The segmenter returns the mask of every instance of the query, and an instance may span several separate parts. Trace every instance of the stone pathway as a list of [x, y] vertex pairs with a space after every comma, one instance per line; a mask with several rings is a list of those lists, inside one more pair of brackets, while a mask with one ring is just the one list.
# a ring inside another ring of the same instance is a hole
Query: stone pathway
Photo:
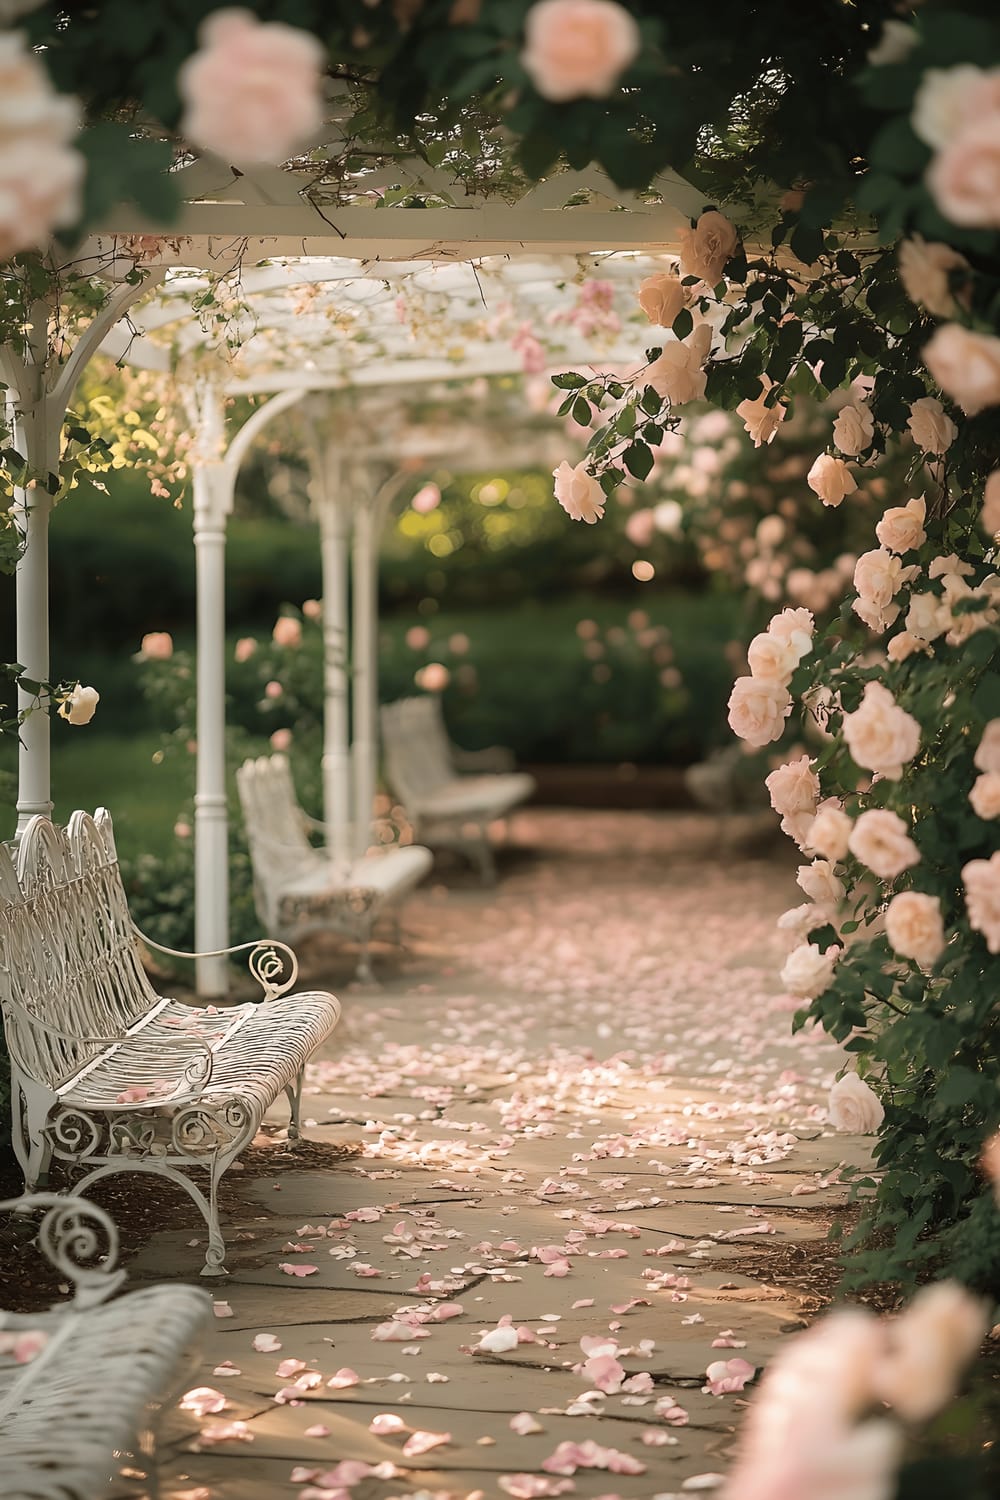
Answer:
[[[714, 1488], [731, 1455], [746, 1366], [763, 1367], [782, 1334], [803, 1325], [806, 1296], [767, 1282], [761, 1260], [825, 1236], [831, 1207], [844, 1201], [837, 1164], [866, 1158], [866, 1142], [833, 1136], [825, 1125], [825, 1094], [841, 1056], [820, 1033], [789, 1034], [793, 1004], [780, 994], [775, 918], [799, 897], [785, 849], [720, 853], [718, 825], [704, 816], [531, 811], [521, 817], [496, 892], [482, 892], [461, 872], [419, 894], [406, 913], [412, 948], [402, 961], [383, 958], [381, 991], [351, 991], [338, 953], [307, 975], [346, 996], [345, 1017], [328, 1050], [311, 1068], [304, 1113], [311, 1142], [360, 1142], [359, 1153], [331, 1168], [286, 1167], [242, 1185], [248, 1211], [228, 1227], [230, 1278], [215, 1286], [218, 1315], [186, 1409], [170, 1416], [162, 1443], [165, 1500], [387, 1500], [391, 1497], [665, 1497]], [[203, 1251], [188, 1227], [151, 1243], [131, 1266], [132, 1279], [196, 1276]], [[707, 1366], [734, 1360], [712, 1374], [733, 1390], [707, 1390]]]

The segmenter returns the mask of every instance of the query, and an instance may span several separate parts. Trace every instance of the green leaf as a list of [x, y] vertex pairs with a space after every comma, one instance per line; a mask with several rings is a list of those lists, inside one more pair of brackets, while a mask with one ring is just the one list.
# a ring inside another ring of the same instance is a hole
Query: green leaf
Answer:
[[692, 313], [689, 308], [682, 308], [673, 321], [672, 330], [676, 338], [683, 340], [691, 333], [694, 325]]
[[634, 442], [624, 451], [623, 460], [630, 474], [641, 481], [647, 479], [653, 467], [653, 455], [644, 442]]

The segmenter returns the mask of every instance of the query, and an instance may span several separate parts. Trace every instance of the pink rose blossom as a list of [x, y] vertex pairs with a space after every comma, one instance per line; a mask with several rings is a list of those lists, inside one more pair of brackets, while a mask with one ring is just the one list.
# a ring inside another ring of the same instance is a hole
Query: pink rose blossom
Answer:
[[830, 1122], [835, 1129], [854, 1134], [875, 1134], [884, 1120], [884, 1109], [875, 1093], [854, 1071], [846, 1073], [834, 1083], [829, 1093], [828, 1108]]
[[85, 165], [83, 156], [70, 144], [79, 127], [80, 110], [76, 101], [56, 93], [41, 58], [34, 55], [22, 33], [5, 30], [0, 36], [0, 140], [4, 143], [0, 160], [0, 260], [5, 261], [22, 250], [44, 249], [53, 230], [74, 223], [80, 212]]
[[234, 650], [234, 658], [236, 662], [242, 664], [249, 660], [257, 650], [257, 641], [253, 638], [240, 638], [236, 643]]
[[763, 387], [760, 394], [755, 399], [745, 398], [736, 408], [736, 413], [743, 421], [747, 432], [753, 441], [755, 448], [773, 442], [779, 427], [787, 414], [787, 406], [777, 401], [772, 404], [767, 404], [767, 396], [774, 384], [767, 375], [760, 376]]
[[818, 810], [807, 832], [807, 847], [815, 853], [835, 862], [843, 860], [848, 852], [850, 835], [854, 825], [852, 819], [839, 808], [833, 805], [825, 805]]
[[992, 719], [985, 725], [973, 758], [975, 766], [983, 772], [1000, 773], [1000, 719]]
[[652, 324], [669, 330], [679, 313], [691, 301], [691, 292], [677, 275], [665, 272], [657, 272], [642, 280], [637, 294], [640, 307]]
[[854, 575], [854, 584], [862, 601], [877, 609], [883, 609], [888, 606], [901, 586], [903, 567], [899, 558], [883, 547], [863, 554], [857, 560]]
[[799, 842], [798, 834], [813, 820], [820, 791], [819, 778], [812, 769], [812, 762], [806, 754], [779, 766], [764, 779], [772, 806], [782, 819], [781, 830]]
[[952, 318], [957, 311], [956, 298], [950, 287], [949, 273], [953, 271], [969, 271], [969, 263], [958, 251], [943, 243], [925, 241], [917, 234], [902, 242], [899, 252], [900, 277], [909, 299], [939, 318]]
[[985, 938], [989, 952], [993, 954], [1000, 952], [1000, 851], [996, 851], [989, 860], [979, 859], [967, 863], [962, 870], [969, 921], [974, 930], [979, 931]]
[[885, 649], [889, 660], [895, 662], [903, 662], [915, 653], [928, 650], [927, 644], [907, 632], [903, 631], [892, 638]]
[[277, 646], [285, 648], [296, 648], [301, 644], [302, 636], [302, 624], [296, 617], [284, 615], [279, 617], [275, 623], [272, 633], [272, 639]]
[[960, 1376], [978, 1349], [989, 1328], [988, 1305], [956, 1282], [942, 1281], [920, 1290], [902, 1314], [888, 1324], [888, 1352], [875, 1369], [879, 1398], [887, 1402], [908, 1422], [923, 1422], [942, 1409], [957, 1393]]
[[981, 1153], [980, 1162], [983, 1171], [994, 1187], [995, 1197], [998, 1207], [1000, 1207], [1000, 1130], [986, 1140]]
[[697, 276], [709, 286], [716, 286], [722, 278], [725, 266], [735, 251], [739, 240], [738, 232], [730, 220], [716, 209], [702, 213], [694, 227], [682, 228], [680, 232], [680, 268], [684, 276]]
[[640, 53], [640, 33], [634, 17], [614, 0], [540, 0], [530, 8], [525, 23], [525, 48], [520, 58], [538, 94], [557, 103], [582, 98], [604, 98], [613, 92], [619, 78]]
[[780, 738], [792, 704], [791, 695], [780, 683], [748, 677], [741, 677], [736, 680], [730, 696], [728, 721], [731, 728], [738, 737], [759, 748]]
[[770, 620], [767, 633], [779, 640], [794, 645], [800, 660], [811, 652], [815, 626], [813, 614], [806, 608], [785, 608]]
[[288, 728], [278, 728], [270, 735], [270, 743], [272, 747], [276, 752], [283, 753], [287, 752], [292, 742], [292, 731]]
[[141, 655], [148, 660], [167, 660], [172, 656], [174, 647], [172, 637], [168, 632], [152, 632], [143, 636], [140, 648]]
[[910, 837], [905, 821], [889, 809], [870, 809], [860, 814], [854, 822], [848, 838], [848, 848], [856, 857], [881, 879], [891, 880], [920, 861], [919, 849]]
[[606, 498], [599, 482], [587, 470], [585, 461], [573, 466], [565, 461], [553, 472], [555, 498], [572, 520], [593, 524], [603, 517]]
[[404, 636], [405, 643], [410, 650], [419, 651], [426, 649], [430, 641], [430, 632], [423, 626], [418, 625], [409, 628]]
[[824, 505], [834, 508], [838, 507], [846, 496], [857, 490], [857, 484], [845, 461], [827, 454], [819, 454], [807, 474], [807, 483]]
[[935, 896], [913, 891], [905, 891], [894, 896], [886, 909], [885, 918], [886, 935], [894, 951], [901, 956], [912, 959], [922, 967], [930, 967], [937, 961], [945, 947], [943, 922], [939, 900]]
[[1000, 817], [1000, 774], [993, 772], [980, 774], [969, 793], [969, 802], [977, 816], [988, 822]]
[[876, 536], [883, 547], [894, 553], [903, 553], [923, 545], [926, 540], [924, 525], [926, 514], [926, 501], [922, 496], [908, 501], [905, 506], [891, 508], [886, 511], [876, 527]]
[[314, 35], [280, 22], [260, 22], [251, 12], [236, 8], [215, 11], [203, 22], [199, 31], [200, 49], [183, 63], [177, 75], [179, 91], [186, 107], [180, 131], [197, 148], [208, 150], [234, 165], [266, 163], [278, 166], [320, 129], [324, 118], [321, 69], [326, 63], [325, 51]]
[[441, 490], [436, 484], [428, 483], [421, 487], [413, 497], [410, 503], [413, 510], [419, 514], [428, 514], [437, 508], [441, 501]]
[[836, 908], [843, 899], [845, 891], [842, 881], [835, 874], [834, 866], [829, 860], [819, 859], [809, 864], [798, 866], [797, 883], [809, 899], [821, 907]]
[[948, 323], [939, 327], [923, 349], [924, 364], [937, 384], [960, 405], [967, 415], [972, 416], [1000, 401], [1000, 339], [967, 329], [956, 323]]
[[416, 685], [426, 692], [443, 692], [450, 682], [451, 674], [448, 668], [440, 662], [430, 662], [416, 672], [414, 678]]
[[851, 755], [858, 765], [893, 780], [898, 780], [902, 773], [902, 766], [914, 758], [920, 747], [920, 725], [912, 716], [898, 706], [891, 692], [880, 683], [870, 681], [865, 687], [861, 706], [853, 713], [845, 713], [843, 717], [843, 735]]
[[980, 117], [1000, 107], [1000, 70], [985, 71], [971, 64], [964, 64], [946, 69], [930, 68], [925, 71], [915, 94], [911, 121], [914, 131], [920, 139], [937, 150], [947, 146]]
[[749, 645], [747, 654], [752, 678], [787, 686], [799, 662], [798, 653], [790, 643], [783, 642], [766, 632], [756, 635]]
[[926, 174], [928, 188], [942, 214], [954, 224], [966, 227], [1000, 227], [1000, 109], [995, 108], [955, 135], [932, 160]]
[[992, 538], [1000, 534], [1000, 469], [993, 471], [988, 477], [985, 483], [983, 505], [980, 517], [980, 524], [986, 535]]
[[645, 548], [652, 542], [656, 532], [656, 527], [653, 510], [649, 509], [642, 509], [634, 512], [628, 517], [625, 523], [625, 534], [629, 541], [636, 547]]
[[303, 602], [301, 608], [303, 616], [315, 622], [321, 621], [323, 610], [322, 601], [315, 599], [308, 599]]

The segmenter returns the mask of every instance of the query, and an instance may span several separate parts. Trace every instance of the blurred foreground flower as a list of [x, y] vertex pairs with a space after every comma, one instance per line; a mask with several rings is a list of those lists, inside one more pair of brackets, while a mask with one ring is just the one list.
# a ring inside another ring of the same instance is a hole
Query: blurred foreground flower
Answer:
[[58, 710], [59, 715], [75, 726], [89, 723], [93, 717], [100, 698], [99, 692], [91, 686], [76, 684], [68, 694], [61, 700]]

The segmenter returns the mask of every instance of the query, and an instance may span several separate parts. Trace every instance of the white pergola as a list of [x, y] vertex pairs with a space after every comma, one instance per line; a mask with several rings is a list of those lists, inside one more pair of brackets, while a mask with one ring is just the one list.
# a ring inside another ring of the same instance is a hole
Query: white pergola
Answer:
[[[165, 237], [130, 209], [117, 212], [71, 261], [74, 272], [105, 276], [112, 285], [104, 308], [78, 335], [69, 357], [47, 337], [52, 305], [39, 305], [23, 358], [6, 356], [0, 373], [13, 394], [20, 449], [34, 470], [56, 469], [61, 426], [79, 374], [96, 350], [182, 382], [194, 432], [193, 477], [198, 610], [198, 771], [196, 805], [196, 947], [214, 951], [228, 942], [226, 791], [224, 749], [224, 532], [240, 464], [261, 428], [308, 392], [396, 390], [519, 372], [524, 362], [517, 332], [526, 326], [543, 344], [549, 368], [633, 368], [648, 336], [635, 309], [634, 288], [677, 244], [678, 230], [703, 208], [702, 194], [669, 173], [642, 196], [619, 192], [598, 169], [554, 174], [512, 203], [459, 191], [447, 171], [394, 160], [385, 171], [410, 194], [382, 207], [381, 187], [370, 173], [334, 202], [302, 167], [239, 172], [205, 157], [177, 172], [187, 202], [179, 224]], [[407, 443], [390, 423], [359, 456], [356, 431], [316, 431], [307, 451], [323, 556], [327, 703], [324, 778], [327, 824], [360, 842], [370, 816], [376, 756], [375, 571], [378, 532]], [[17, 493], [14, 516], [27, 542], [18, 570], [18, 657], [30, 677], [48, 679], [47, 494], [36, 487]], [[35, 812], [51, 812], [48, 716], [34, 712], [22, 730], [18, 802], [19, 830]], [[590, 276], [613, 283], [622, 332], [583, 331], [571, 318], [580, 284]], [[353, 560], [353, 748], [346, 748], [347, 548]], [[237, 433], [226, 431], [226, 397], [251, 394], [267, 398]], [[211, 288], [234, 303], [222, 329], [192, 310], [193, 299]], [[208, 996], [225, 992], [225, 963], [208, 959], [199, 966], [198, 989]], [[147, 277], [138, 288], [123, 281], [139, 260]], [[439, 434], [423, 457], [437, 456], [450, 445]], [[468, 467], [498, 461], [478, 448]]]

